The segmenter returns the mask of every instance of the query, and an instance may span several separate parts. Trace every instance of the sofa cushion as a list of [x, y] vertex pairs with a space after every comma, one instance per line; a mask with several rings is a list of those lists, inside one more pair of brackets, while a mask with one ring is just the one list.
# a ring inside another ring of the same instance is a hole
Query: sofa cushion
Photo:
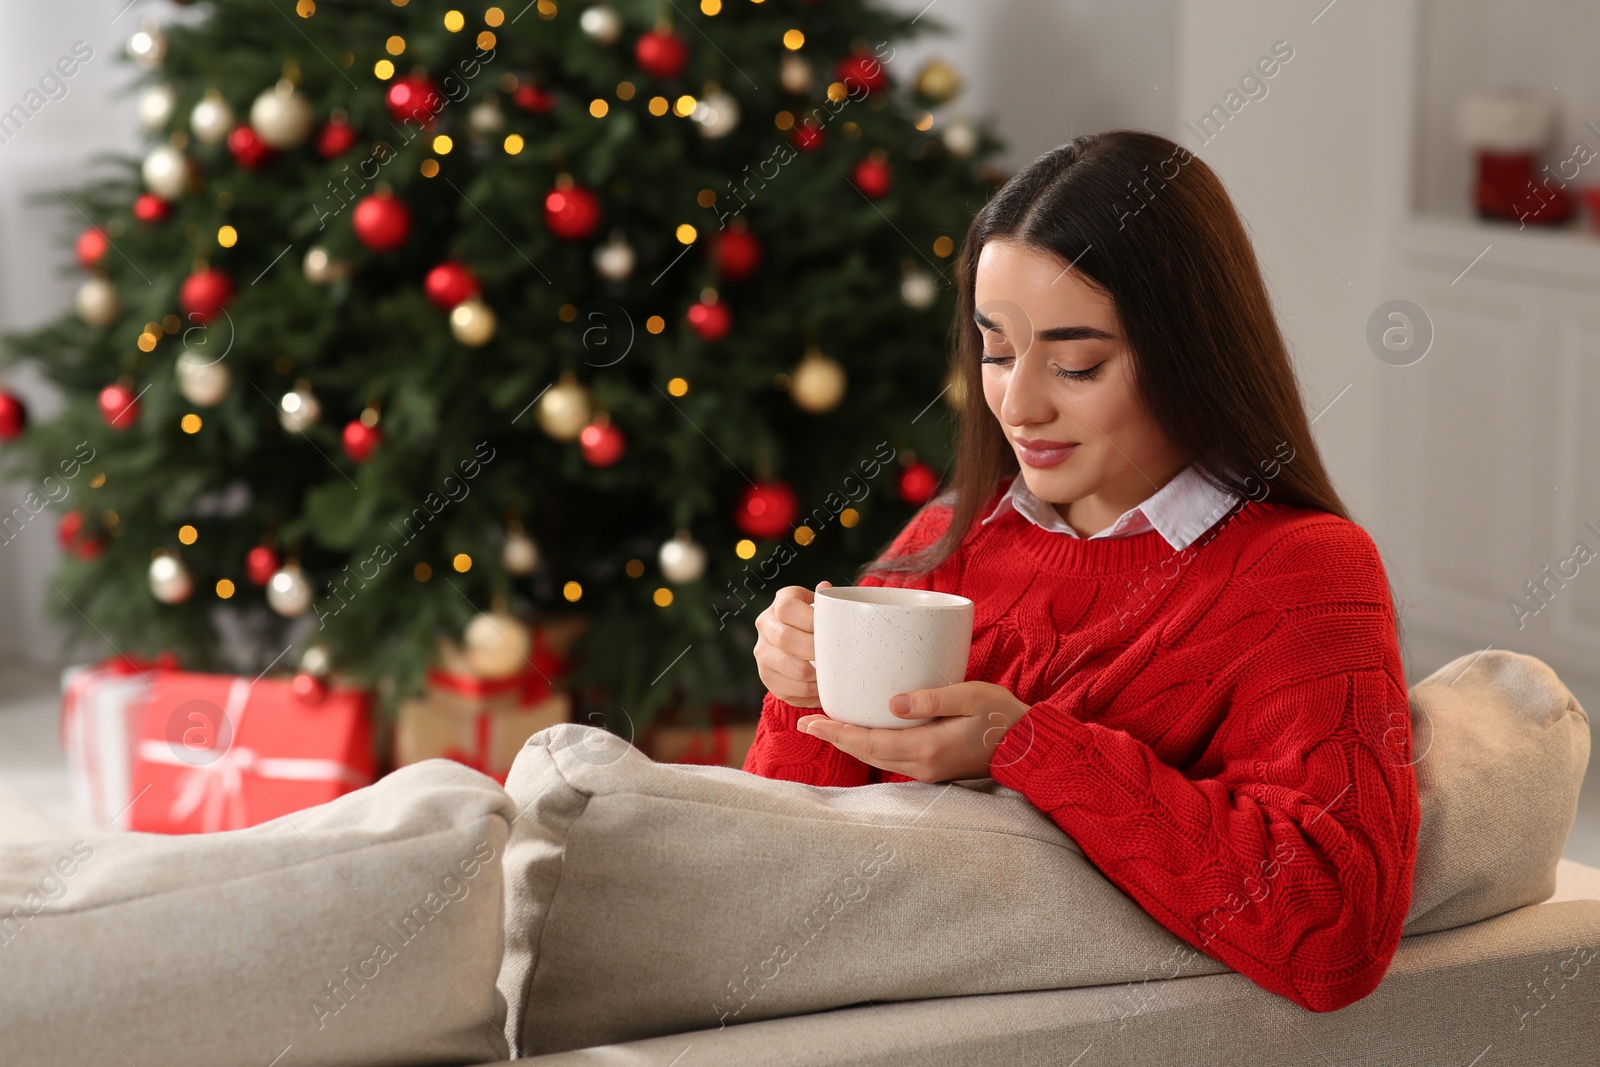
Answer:
[[1412, 749], [1421, 813], [1412, 900], [1403, 930], [1405, 935], [1448, 929], [1549, 899], [1556, 889], [1557, 866], [1575, 817], [1590, 748], [1589, 722], [1584, 709], [1547, 664], [1529, 655], [1494, 649], [1457, 658], [1411, 687]]
[[432, 760], [401, 768], [369, 787], [248, 829], [188, 836], [111, 832], [0, 845], [0, 961], [6, 979], [0, 1010], [5, 1064], [53, 1067], [69, 1063], [310, 1065], [479, 1063], [505, 1058], [504, 1005], [495, 991], [502, 941], [501, 857], [515, 809], [495, 780], [452, 761]]
[[[1148, 980], [1220, 973], [1228, 967], [1179, 941], [1098, 871], [1070, 838], [1020, 794], [987, 778], [955, 783], [887, 783], [848, 788], [769, 780], [727, 767], [656, 764], [622, 739], [595, 727], [564, 723], [533, 736], [518, 757], [505, 784], [521, 812], [506, 848], [506, 945], [499, 986], [507, 1005], [507, 1035], [516, 1056], [530, 1056], [873, 1002], [1118, 984], [1145, 991]], [[1447, 665], [1412, 690], [1415, 745], [1395, 751], [1417, 768], [1422, 819], [1408, 935], [1462, 925], [1549, 898], [1588, 755], [1587, 717], [1546, 665], [1525, 655], [1491, 652]]]
[[767, 779], [731, 767], [657, 764], [617, 735], [571, 722], [536, 733], [517, 757], [505, 785], [520, 809], [506, 852], [506, 947], [500, 982], [514, 1055], [527, 1056], [829, 1009], [862, 1002], [1105, 984], [1135, 978], [1222, 972], [1226, 966], [1183, 945], [1095, 868], [1072, 840], [1019, 794], [987, 778], [961, 783], [884, 783], [846, 789]]

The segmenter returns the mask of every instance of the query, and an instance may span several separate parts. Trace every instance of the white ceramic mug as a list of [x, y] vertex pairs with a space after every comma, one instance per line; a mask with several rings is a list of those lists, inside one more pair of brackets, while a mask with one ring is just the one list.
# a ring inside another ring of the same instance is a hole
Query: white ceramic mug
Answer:
[[912, 690], [939, 687], [964, 681], [970, 652], [974, 610], [973, 600], [959, 595], [918, 589], [846, 586], [815, 590], [814, 605], [814, 641], [818, 696], [823, 712], [836, 721], [871, 728], [909, 728], [932, 720], [897, 717], [888, 708], [891, 696]]

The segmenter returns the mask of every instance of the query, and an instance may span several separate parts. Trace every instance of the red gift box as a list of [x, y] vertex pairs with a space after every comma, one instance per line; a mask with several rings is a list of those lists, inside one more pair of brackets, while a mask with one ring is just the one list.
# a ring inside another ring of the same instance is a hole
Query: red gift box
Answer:
[[375, 780], [370, 692], [352, 687], [331, 687], [323, 700], [312, 704], [295, 695], [288, 679], [251, 679], [238, 676], [171, 671], [156, 674], [145, 709], [133, 775], [134, 802], [129, 821], [132, 830], [168, 833], [212, 832], [251, 826], [322, 803]]

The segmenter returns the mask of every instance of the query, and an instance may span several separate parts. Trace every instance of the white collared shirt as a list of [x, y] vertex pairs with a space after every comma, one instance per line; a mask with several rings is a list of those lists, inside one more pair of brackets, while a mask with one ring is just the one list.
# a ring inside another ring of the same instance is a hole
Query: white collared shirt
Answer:
[[[1092, 535], [1088, 539], [1125, 537], [1155, 529], [1176, 550], [1181, 551], [1196, 540], [1239, 502], [1238, 495], [1217, 490], [1190, 465], [1143, 502], [1126, 511], [1110, 526]], [[1002, 514], [1008, 506], [1041, 528], [1074, 537], [1080, 536], [1067, 524], [1054, 505], [1039, 498], [1027, 486], [1020, 470], [1005, 494], [982, 523], [987, 524]]]

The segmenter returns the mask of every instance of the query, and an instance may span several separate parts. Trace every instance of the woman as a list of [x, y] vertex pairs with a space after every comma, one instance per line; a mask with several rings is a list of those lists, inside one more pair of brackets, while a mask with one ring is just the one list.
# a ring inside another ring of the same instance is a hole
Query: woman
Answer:
[[934, 721], [900, 730], [854, 728], [817, 713], [810, 589], [785, 587], [758, 619], [755, 655], [768, 692], [747, 772], [829, 786], [992, 777], [1050, 816], [1100, 870], [1169, 930], [1262, 986], [1313, 1011], [1336, 1010], [1372, 992], [1387, 969], [1409, 905], [1419, 814], [1396, 618], [1380, 555], [1329, 484], [1247, 234], [1213, 170], [1179, 146], [1152, 133], [1118, 131], [1080, 137], [1045, 154], [1012, 178], [973, 219], [960, 258], [954, 359], [964, 394], [950, 488], [916, 515], [857, 582], [961, 593], [976, 603], [968, 681], [893, 697], [892, 712]]

